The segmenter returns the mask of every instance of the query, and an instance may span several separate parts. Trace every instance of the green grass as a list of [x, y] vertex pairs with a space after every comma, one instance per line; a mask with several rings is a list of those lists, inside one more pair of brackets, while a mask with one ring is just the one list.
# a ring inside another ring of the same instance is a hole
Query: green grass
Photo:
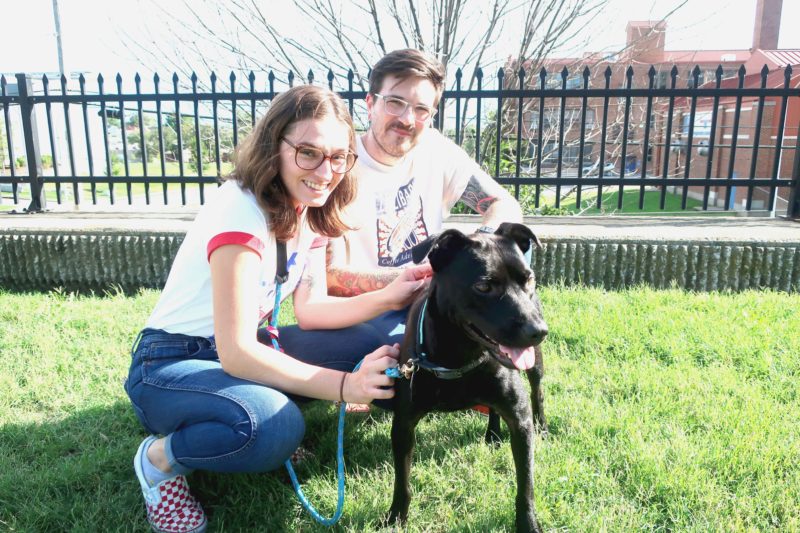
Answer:
[[[661, 191], [650, 187], [645, 189], [643, 207], [639, 209], [640, 186], [627, 186], [623, 191], [623, 202], [622, 209], [618, 208], [619, 187], [607, 185], [602, 190], [602, 207], [597, 209], [597, 191], [596, 187], [582, 189], [580, 207], [576, 201], [576, 191], [572, 192], [561, 201], [559, 209], [555, 209], [555, 191], [553, 187], [541, 188], [540, 207], [536, 208], [536, 188], [532, 186], [520, 186], [519, 201], [524, 214], [560, 215], [571, 214], [584, 216], [609, 215], [652, 215], [679, 216], [683, 215], [700, 216], [730, 215], [733, 211], [702, 211], [702, 201], [687, 197], [686, 209], [682, 209], [682, 195], [669, 192], [665, 193], [665, 204], [662, 210], [660, 203]], [[472, 212], [462, 205], [458, 205], [459, 213]], [[505, 186], [510, 193], [514, 195], [514, 187]], [[563, 188], [562, 193], [567, 190]]]
[[[593, 289], [550, 287], [540, 291], [551, 332], [545, 343], [545, 402], [551, 433], [536, 440], [535, 501], [541, 523], [549, 531], [723, 531], [799, 531], [800, 525], [800, 345], [799, 296], [780, 293], [705, 294], [637, 289], [615, 292]], [[134, 295], [83, 296], [64, 293], [26, 294], [0, 292], [0, 525], [0, 531], [145, 531], [143, 502], [130, 463], [144, 432], [134, 417], [122, 387], [129, 359], [129, 347], [157, 298], [156, 291]], [[412, 475], [413, 495], [409, 531], [505, 531], [513, 529], [514, 470], [508, 441], [496, 449], [482, 444], [485, 419], [471, 412], [429, 416], [420, 425]], [[301, 509], [282, 471], [268, 474], [229, 475], [196, 472], [191, 485], [209, 514], [213, 531], [324, 531]], [[368, 416], [349, 416], [346, 424], [347, 500], [337, 531], [374, 531], [375, 520], [389, 508], [393, 478], [387, 413], [375, 412]], [[316, 402], [307, 409], [306, 447], [315, 455], [297, 470], [308, 497], [328, 516], [335, 506], [335, 410], [328, 402]]]
[[[181, 175], [180, 166], [178, 162], [169, 161], [165, 163], [165, 175], [176, 177]], [[143, 176], [143, 166], [141, 162], [137, 162], [129, 161], [128, 170], [130, 176]], [[148, 176], [162, 175], [160, 160], [155, 160], [147, 163]], [[112, 166], [112, 175], [120, 177], [125, 175], [125, 169], [123, 161], [117, 161]], [[203, 165], [203, 175], [207, 177], [217, 175], [216, 163], [207, 163]], [[184, 163], [184, 175], [188, 177], [196, 176], [197, 172], [192, 163], [188, 161]], [[231, 162], [220, 162], [220, 175], [226, 175], [234, 168]]]
[[[94, 183], [98, 204], [105, 205], [110, 203], [109, 183], [101, 180]], [[170, 205], [176, 206], [181, 205], [181, 184], [172, 182], [167, 184]], [[150, 202], [156, 204], [163, 204], [163, 185], [159, 183], [149, 183]], [[115, 204], [127, 205], [127, 183], [114, 183]], [[137, 204], [144, 204], [145, 194], [145, 183], [131, 183], [131, 194]], [[60, 188], [62, 197], [61, 202], [67, 205], [73, 204], [73, 183], [61, 183]], [[81, 204], [88, 204], [92, 202], [92, 184], [83, 182], [77, 184], [82, 197]], [[187, 202], [199, 203], [199, 184], [186, 183]], [[165, 175], [174, 179], [181, 175], [179, 164], [175, 162], [166, 162], [165, 167]], [[55, 183], [46, 183], [44, 187], [47, 202], [56, 203], [58, 199]], [[148, 176], [162, 176], [161, 163], [157, 160], [147, 163]], [[142, 162], [129, 162], [129, 176], [140, 177], [144, 175]], [[123, 162], [115, 162], [112, 168], [113, 180], [124, 179], [125, 171]], [[20, 203], [27, 205], [31, 197], [28, 186], [23, 184], [19, 190]], [[204, 164], [203, 177], [217, 177], [216, 163]], [[8, 202], [12, 201], [10, 192], [6, 192], [4, 203], [0, 203], [0, 212], [18, 208]], [[197, 175], [195, 168], [187, 163], [184, 166], [184, 176], [188, 179], [194, 179]], [[222, 162], [220, 172], [222, 176], [228, 175], [233, 168], [232, 162]], [[213, 183], [203, 185], [206, 191], [216, 187]], [[100, 167], [96, 167], [96, 171], [105, 173], [105, 162]], [[44, 171], [46, 176], [53, 176], [52, 168]], [[28, 172], [22, 168], [21, 173]]]
[[[650, 187], [645, 189], [643, 208], [639, 209], [640, 188], [636, 186], [627, 186], [623, 191], [623, 209], [618, 209], [619, 190], [618, 186], [604, 186], [602, 196], [602, 207], [597, 209], [597, 188], [586, 188], [582, 190], [580, 206], [577, 205], [575, 191], [563, 198], [557, 210], [555, 206], [555, 187], [540, 187], [539, 207], [536, 206], [536, 186], [524, 185], [519, 188], [518, 200], [524, 215], [575, 215], [586, 216], [609, 215], [708, 216], [730, 216], [735, 211], [710, 210], [702, 211], [702, 201], [687, 197], [686, 209], [682, 209], [682, 194], [665, 193], [665, 205], [663, 210], [660, 205], [661, 191]], [[460, 201], [451, 212], [458, 214], [470, 214], [474, 212]], [[515, 187], [508, 185], [503, 186], [513, 195]], [[563, 187], [562, 194], [568, 189]]]
[[627, 214], [633, 214], [696, 215], [700, 213], [705, 214], [731, 214], [723, 212], [702, 212], [702, 201], [687, 197], [686, 209], [682, 209], [682, 195], [668, 192], [665, 195], [664, 209], [661, 208], [661, 190], [645, 189], [643, 207], [639, 209], [640, 193], [639, 187], [628, 187], [623, 190], [622, 201], [622, 209], [618, 208], [619, 194], [619, 187], [606, 187], [603, 191], [601, 208], [597, 209], [597, 190], [592, 190], [582, 194], [580, 209], [577, 205], [574, 194], [561, 206], [576, 213], [580, 211], [582, 215]]

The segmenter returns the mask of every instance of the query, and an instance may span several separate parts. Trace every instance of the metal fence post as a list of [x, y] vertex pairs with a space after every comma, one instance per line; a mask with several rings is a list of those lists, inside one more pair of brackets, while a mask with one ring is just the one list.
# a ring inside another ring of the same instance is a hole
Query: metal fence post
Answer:
[[28, 212], [40, 212], [46, 208], [46, 199], [44, 193], [42, 176], [43, 172], [40, 154], [38, 132], [36, 117], [32, 96], [33, 92], [30, 80], [23, 72], [16, 74], [25, 147], [29, 182], [31, 194], [31, 201], [27, 209]]
[[792, 167], [792, 180], [794, 184], [792, 187], [789, 198], [789, 202], [787, 208], [787, 214], [788, 218], [796, 219], [800, 218], [800, 135], [798, 135]]

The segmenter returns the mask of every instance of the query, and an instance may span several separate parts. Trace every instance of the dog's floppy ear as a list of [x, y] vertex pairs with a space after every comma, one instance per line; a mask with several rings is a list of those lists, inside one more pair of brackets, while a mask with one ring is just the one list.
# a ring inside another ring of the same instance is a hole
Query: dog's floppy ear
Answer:
[[430, 237], [421, 243], [412, 248], [412, 257], [415, 263], [419, 263], [427, 256], [434, 271], [439, 271], [445, 267], [451, 261], [455, 254], [469, 244], [470, 241], [468, 237], [456, 229], [448, 229], [440, 234]]
[[517, 223], [509, 223], [505, 222], [500, 224], [498, 228], [495, 232], [496, 235], [503, 236], [511, 239], [516, 243], [523, 253], [527, 253], [530, 247], [531, 241], [535, 244], [537, 248], [543, 248], [538, 238], [526, 225]]
[[415, 264], [421, 263], [427, 256], [432, 247], [435, 243], [439, 235], [435, 234], [430, 236], [423, 241], [415, 245], [411, 249], [412, 259]]

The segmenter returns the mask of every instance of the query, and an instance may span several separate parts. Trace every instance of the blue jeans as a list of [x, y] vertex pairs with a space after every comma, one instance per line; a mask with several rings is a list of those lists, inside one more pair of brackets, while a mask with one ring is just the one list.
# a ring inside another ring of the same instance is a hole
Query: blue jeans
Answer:
[[[276, 469], [286, 461], [302, 440], [305, 428], [302, 414], [297, 404], [308, 399], [290, 395], [260, 384], [231, 376], [222, 369], [213, 339], [168, 333], [160, 330], [145, 329], [134, 346], [131, 365], [125, 387], [137, 417], [149, 433], [167, 435], [166, 455], [177, 472], [199, 469], [223, 472], [261, 472]], [[398, 327], [406, 314], [401, 311], [386, 314], [366, 323], [338, 330], [303, 331], [296, 326], [280, 327], [280, 343], [285, 352], [302, 361], [319, 366], [350, 372], [362, 358], [382, 345], [397, 342], [402, 338], [402, 328]], [[269, 337], [260, 329], [259, 340], [269, 345]], [[383, 408], [391, 404], [379, 402]]]

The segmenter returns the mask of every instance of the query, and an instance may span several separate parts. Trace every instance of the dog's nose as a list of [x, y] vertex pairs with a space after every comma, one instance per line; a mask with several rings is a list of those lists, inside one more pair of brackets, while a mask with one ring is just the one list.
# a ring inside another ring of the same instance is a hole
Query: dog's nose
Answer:
[[548, 334], [549, 330], [547, 324], [543, 321], [526, 322], [522, 327], [521, 330], [526, 339], [530, 340], [531, 344], [535, 346], [541, 343]]

